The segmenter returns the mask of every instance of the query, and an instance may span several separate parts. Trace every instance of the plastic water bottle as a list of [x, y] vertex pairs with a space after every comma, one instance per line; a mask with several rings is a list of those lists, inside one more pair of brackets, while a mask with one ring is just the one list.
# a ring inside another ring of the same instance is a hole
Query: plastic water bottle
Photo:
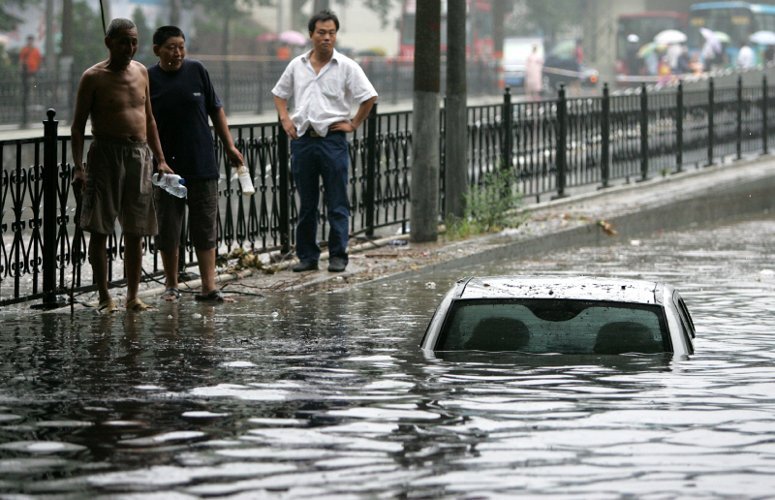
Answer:
[[255, 193], [255, 189], [252, 182], [248, 168], [244, 165], [239, 165], [236, 170], [235, 176], [239, 181], [242, 192], [245, 195], [251, 195]]
[[152, 179], [153, 184], [163, 189], [174, 196], [181, 198], [187, 198], [187, 189], [185, 185], [185, 179], [176, 174], [159, 174], [158, 172], [153, 174]]

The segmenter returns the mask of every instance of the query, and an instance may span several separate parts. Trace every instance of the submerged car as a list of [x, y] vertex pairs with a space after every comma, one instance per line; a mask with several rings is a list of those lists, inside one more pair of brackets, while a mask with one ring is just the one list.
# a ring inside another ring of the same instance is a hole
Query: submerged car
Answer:
[[493, 277], [472, 277], [458, 280], [443, 299], [432, 317], [421, 344], [422, 349], [429, 352], [450, 351], [515, 351], [529, 353], [585, 354], [668, 353], [685, 356], [693, 353], [694, 324], [684, 301], [674, 288], [664, 283], [642, 280], [608, 278], [572, 277], [497, 276]]

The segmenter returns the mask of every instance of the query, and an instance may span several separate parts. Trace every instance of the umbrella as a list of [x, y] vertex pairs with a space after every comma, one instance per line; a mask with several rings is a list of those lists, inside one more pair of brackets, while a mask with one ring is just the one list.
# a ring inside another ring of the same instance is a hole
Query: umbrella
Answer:
[[292, 30], [288, 30], [281, 33], [278, 38], [280, 41], [292, 45], [305, 45], [307, 41], [308, 37], [297, 31]]
[[721, 44], [722, 43], [719, 37], [716, 32], [705, 27], [701, 27], [699, 31], [714, 52], [715, 53], [720, 53], [722, 49]]
[[687, 36], [683, 32], [673, 29], [669, 29], [659, 32], [654, 38], [654, 42], [661, 44], [678, 44], [683, 43], [687, 41]]
[[775, 32], [766, 30], [762, 30], [754, 33], [749, 37], [750, 41], [757, 44], [766, 45], [775, 45]]
[[718, 31], [714, 31], [715, 35], [717, 36], [721, 43], [730, 43], [731, 39], [729, 35], [724, 32]]
[[654, 52], [658, 50], [665, 50], [665, 45], [654, 42], [649, 42], [640, 47], [636, 55], [641, 58], [645, 57]]

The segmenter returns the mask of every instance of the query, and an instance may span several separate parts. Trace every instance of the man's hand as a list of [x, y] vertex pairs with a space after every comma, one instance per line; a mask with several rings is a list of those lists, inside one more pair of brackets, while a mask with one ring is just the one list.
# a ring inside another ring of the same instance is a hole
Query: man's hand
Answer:
[[232, 164], [237, 165], [244, 165], [244, 160], [243, 156], [240, 152], [236, 147], [232, 146], [231, 148], [226, 148], [226, 153]]
[[157, 168], [159, 173], [162, 174], [174, 174], [175, 172], [167, 165], [166, 161], [163, 161], [158, 163]]
[[350, 133], [355, 131], [358, 127], [350, 120], [345, 121], [337, 122], [333, 124], [328, 128], [329, 132], [341, 132]]
[[73, 192], [77, 202], [80, 202], [81, 195], [85, 185], [86, 177], [84, 170], [82, 166], [75, 166], [73, 170], [74, 175], [72, 180]]
[[288, 115], [284, 117], [282, 119], [281, 117], [280, 122], [283, 128], [287, 135], [293, 139], [298, 139], [298, 137], [295, 126], [293, 122]]

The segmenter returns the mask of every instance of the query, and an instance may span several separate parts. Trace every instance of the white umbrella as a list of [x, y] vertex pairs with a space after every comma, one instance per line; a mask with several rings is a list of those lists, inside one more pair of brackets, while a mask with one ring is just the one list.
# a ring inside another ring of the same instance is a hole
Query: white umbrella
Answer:
[[750, 41], [757, 44], [766, 45], [775, 45], [775, 32], [766, 30], [762, 30], [754, 33], [749, 37]]
[[658, 44], [664, 44], [664, 45], [685, 43], [687, 40], [687, 36], [683, 32], [673, 29], [668, 29], [660, 32], [654, 37], [654, 41]]
[[699, 30], [701, 34], [712, 49], [714, 53], [719, 54], [722, 50], [722, 43], [718, 35], [714, 31], [704, 27], [701, 27]]

